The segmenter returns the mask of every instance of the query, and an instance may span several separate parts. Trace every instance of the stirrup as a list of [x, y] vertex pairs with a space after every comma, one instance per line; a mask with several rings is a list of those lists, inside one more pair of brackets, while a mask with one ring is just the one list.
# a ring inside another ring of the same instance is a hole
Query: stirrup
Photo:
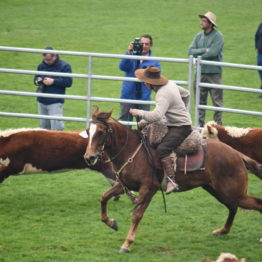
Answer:
[[179, 189], [178, 184], [175, 183], [171, 178], [167, 176], [168, 180], [167, 187], [167, 189], [165, 193], [168, 194], [172, 193], [173, 191], [177, 191]]

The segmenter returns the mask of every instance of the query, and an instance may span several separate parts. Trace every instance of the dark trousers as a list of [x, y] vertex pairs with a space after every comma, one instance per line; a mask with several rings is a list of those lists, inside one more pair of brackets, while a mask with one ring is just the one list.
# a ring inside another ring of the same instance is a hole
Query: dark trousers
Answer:
[[160, 159], [161, 159], [168, 156], [172, 153], [172, 151], [176, 149], [192, 131], [192, 126], [190, 125], [186, 125], [188, 126], [181, 126], [175, 127], [177, 126], [168, 127], [168, 131], [167, 135], [163, 138], [162, 142], [158, 145], [157, 150], [158, 155]]
[[120, 107], [121, 105], [120, 120], [125, 121], [133, 121], [133, 117], [129, 112], [130, 108], [143, 110], [148, 111], [150, 111], [150, 104], [132, 104], [122, 103], [121, 102]]

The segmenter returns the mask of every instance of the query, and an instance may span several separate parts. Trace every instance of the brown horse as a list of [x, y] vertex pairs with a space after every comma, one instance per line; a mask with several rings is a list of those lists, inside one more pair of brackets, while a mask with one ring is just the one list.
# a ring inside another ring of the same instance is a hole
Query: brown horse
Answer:
[[[107, 212], [107, 201], [112, 197], [123, 192], [125, 187], [130, 190], [139, 191], [138, 201], [133, 211], [132, 219], [132, 223], [127, 236], [120, 250], [122, 252], [129, 252], [129, 246], [135, 239], [137, 228], [142, 217], [152, 198], [160, 187], [161, 182], [164, 176], [162, 170], [154, 168], [148, 159], [146, 151], [142, 145], [140, 137], [137, 131], [132, 130], [110, 117], [112, 112], [99, 112], [97, 105], [92, 116], [92, 120], [87, 131], [89, 135], [89, 141], [84, 158], [94, 165], [104, 152], [110, 157], [118, 178], [118, 182], [109, 190], [102, 195], [101, 200], [101, 220], [110, 227], [116, 230], [118, 229], [116, 221], [108, 217]], [[207, 140], [207, 149], [208, 155], [204, 170], [195, 171], [186, 175], [182, 171], [176, 172], [176, 180], [179, 186], [179, 192], [189, 190], [200, 186], [207, 191], [228, 208], [229, 213], [225, 226], [213, 231], [214, 236], [228, 233], [231, 227], [238, 208], [253, 209], [262, 212], [262, 198], [254, 197], [247, 195], [248, 180], [246, 166], [252, 171], [261, 175], [262, 169], [257, 162], [249, 158], [223, 143], [215, 140]]]
[[243, 153], [252, 158], [262, 164], [262, 128], [256, 127], [258, 128], [241, 128], [225, 126], [218, 125], [215, 121], [210, 121], [203, 128], [201, 133], [202, 137], [213, 138], [225, 143], [229, 145], [235, 149]]

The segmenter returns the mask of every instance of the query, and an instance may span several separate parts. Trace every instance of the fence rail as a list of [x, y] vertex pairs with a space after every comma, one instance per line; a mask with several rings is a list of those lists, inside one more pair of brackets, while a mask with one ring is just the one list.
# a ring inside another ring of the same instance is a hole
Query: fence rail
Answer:
[[[195, 100], [195, 127], [199, 128], [198, 116], [199, 118], [199, 109], [228, 112], [232, 113], [262, 116], [261, 112], [252, 111], [237, 109], [200, 105], [199, 101], [200, 89], [201, 87], [231, 90], [245, 92], [262, 93], [262, 90], [246, 87], [240, 87], [228, 85], [222, 85], [205, 83], [200, 81], [201, 77], [201, 65], [210, 65], [243, 69], [258, 70], [262, 70], [262, 66], [249, 65], [232, 63], [210, 61], [202, 60], [200, 56], [196, 59], [190, 56], [188, 59], [180, 58], [153, 57], [141, 56], [136, 56], [113, 54], [68, 51], [58, 50], [48, 50], [48, 53], [86, 57], [88, 58], [88, 70], [87, 74], [48, 72], [31, 70], [25, 70], [6, 68], [0, 68], [0, 73], [28, 74], [29, 75], [46, 75], [46, 74], [55, 76], [79, 78], [87, 79], [87, 96], [46, 94], [31, 92], [12, 91], [0, 90], [0, 95], [12, 95], [29, 96], [50, 97], [67, 99], [82, 100], [87, 102], [87, 114], [85, 118], [73, 117], [60, 117], [30, 114], [4, 112], [0, 112], [0, 116], [35, 118], [55, 119], [69, 121], [76, 121], [87, 122], [90, 120], [91, 110], [91, 101], [124, 103], [141, 104], [150, 104], [154, 105], [155, 103], [151, 101], [147, 101], [124, 99], [115, 98], [95, 97], [92, 96], [92, 80], [94, 79], [120, 81], [130, 81], [139, 82], [138, 78], [100, 75], [95, 75], [92, 73], [93, 57], [124, 59], [129, 59], [138, 60], [138, 59], [159, 61], [175, 63], [184, 63], [188, 64], [188, 80], [173, 80], [180, 85], [186, 85], [191, 93], [193, 95], [193, 82], [194, 66], [195, 68], [196, 85]], [[0, 51], [2, 51], [36, 53], [46, 53], [45, 49], [24, 48], [0, 46]], [[122, 123], [130, 125], [137, 124], [134, 122], [130, 122], [122, 121]], [[192, 96], [190, 97], [190, 106], [192, 101]]]
[[[7, 68], [0, 68], [0, 73], [28, 74], [29, 75], [45, 75], [66, 77], [81, 78], [87, 79], [87, 96], [58, 95], [50, 94], [45, 94], [30, 92], [9, 91], [5, 90], [0, 90], [0, 94], [5, 95], [37, 96], [42, 97], [50, 97], [68, 99], [83, 100], [87, 102], [87, 114], [86, 118], [76, 118], [76, 121], [81, 121], [86, 122], [90, 121], [91, 109], [91, 101], [96, 101], [139, 104], [155, 104], [155, 102], [138, 100], [122, 99], [113, 98], [93, 97], [92, 95], [92, 80], [95, 79], [105, 80], [122, 81], [126, 81], [141, 82], [137, 78], [133, 77], [105, 76], [107, 75], [96, 75], [92, 74], [93, 57], [109, 58], [138, 60], [138, 59], [159, 61], [177, 63], [187, 63], [189, 66], [189, 72], [188, 81], [175, 80], [177, 84], [186, 85], [191, 88], [192, 71], [190, 72], [193, 62], [193, 58], [184, 59], [178, 58], [153, 57], [141, 56], [136, 56], [112, 54], [67, 51], [57, 50], [48, 50], [48, 53], [67, 55], [88, 57], [88, 73], [86, 74], [66, 73], [50, 72], [30, 70], [26, 70]], [[0, 51], [4, 51], [36, 53], [46, 53], [46, 49], [21, 48], [0, 46]], [[34, 118], [46, 118], [46, 116], [42, 115], [27, 114], [6, 112], [0, 112], [0, 116], [12, 116]], [[54, 119], [75, 121], [74, 118], [69, 118], [53, 117], [47, 119]], [[122, 121], [122, 123], [130, 125], [137, 124], [134, 122]]]

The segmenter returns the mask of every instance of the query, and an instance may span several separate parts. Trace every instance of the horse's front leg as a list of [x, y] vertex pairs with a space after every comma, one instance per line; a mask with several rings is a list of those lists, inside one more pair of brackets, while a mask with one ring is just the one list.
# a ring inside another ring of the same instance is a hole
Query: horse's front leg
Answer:
[[121, 184], [117, 182], [116, 182], [113, 187], [102, 195], [100, 200], [101, 204], [101, 221], [111, 228], [117, 231], [118, 229], [117, 223], [114, 219], [110, 219], [107, 214], [107, 202], [111, 197], [119, 195], [124, 193], [124, 190]]
[[126, 238], [122, 246], [121, 247], [120, 252], [126, 253], [130, 251], [129, 246], [134, 242], [138, 225], [143, 216], [143, 215], [145, 211], [152, 199], [157, 190], [158, 189], [154, 189], [142, 188], [139, 191], [139, 196], [137, 202], [137, 204], [133, 212], [131, 226], [128, 233]]

